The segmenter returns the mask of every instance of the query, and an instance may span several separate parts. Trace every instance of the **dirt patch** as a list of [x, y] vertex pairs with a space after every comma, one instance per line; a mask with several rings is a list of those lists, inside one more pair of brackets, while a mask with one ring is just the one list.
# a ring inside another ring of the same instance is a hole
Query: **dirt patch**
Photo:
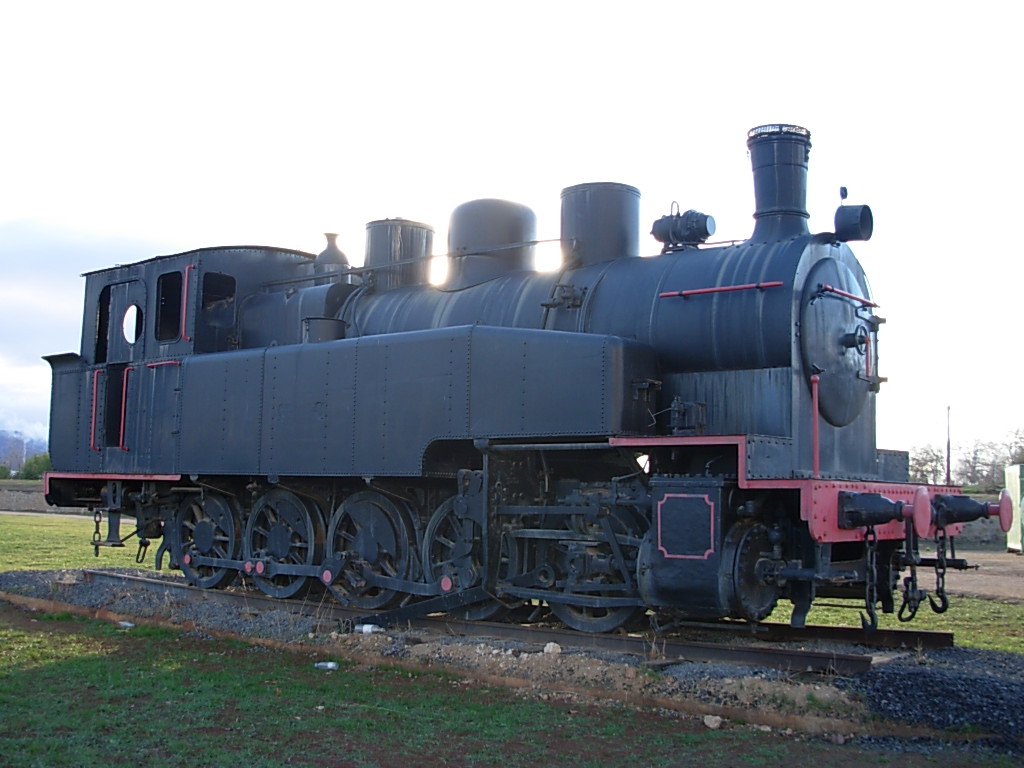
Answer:
[[963, 571], [949, 570], [946, 575], [946, 584], [948, 592], [954, 596], [982, 597], [1024, 604], [1024, 558], [1021, 554], [1002, 551], [972, 551], [963, 555], [975, 568]]

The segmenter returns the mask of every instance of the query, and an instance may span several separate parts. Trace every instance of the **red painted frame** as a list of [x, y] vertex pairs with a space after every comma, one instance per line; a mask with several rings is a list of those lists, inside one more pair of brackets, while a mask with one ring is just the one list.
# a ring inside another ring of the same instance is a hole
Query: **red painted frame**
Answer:
[[49, 496], [51, 479], [85, 480], [116, 480], [170, 482], [179, 482], [183, 476], [179, 474], [169, 475], [149, 474], [94, 473], [56, 472], [45, 472], [44, 477], [44, 494]]
[[[801, 519], [807, 523], [812, 537], [819, 542], [863, 541], [864, 529], [843, 529], [838, 526], [839, 507], [838, 498], [840, 492], [873, 493], [912, 505], [918, 488], [925, 488], [931, 497], [940, 494], [960, 495], [960, 488], [953, 486], [923, 486], [918, 484], [812, 479], [748, 479], [746, 468], [746, 437], [741, 435], [669, 437], [614, 437], [609, 440], [610, 446], [627, 447], [643, 450], [658, 447], [683, 446], [733, 446], [737, 452], [738, 485], [741, 489], [792, 490], [799, 492]], [[894, 521], [874, 528], [879, 539], [891, 540], [904, 538], [904, 525], [902, 521]], [[962, 523], [947, 527], [948, 535], [955, 535], [962, 530]], [[929, 532], [930, 537], [935, 533], [934, 525]]]

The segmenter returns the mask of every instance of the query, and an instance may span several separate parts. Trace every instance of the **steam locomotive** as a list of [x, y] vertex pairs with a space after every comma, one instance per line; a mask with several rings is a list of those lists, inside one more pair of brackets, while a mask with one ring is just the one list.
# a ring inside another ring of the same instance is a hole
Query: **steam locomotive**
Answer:
[[[1008, 528], [1011, 503], [985, 504], [960, 495], [956, 487], [908, 485], [908, 454], [876, 449], [875, 401], [879, 388], [878, 333], [883, 321], [849, 242], [869, 239], [873, 223], [868, 206], [840, 205], [833, 232], [809, 233], [805, 203], [810, 133], [797, 125], [755, 127], [747, 136], [755, 187], [754, 231], [746, 241], [714, 244], [712, 217], [674, 207], [651, 228], [661, 254], [640, 256], [639, 190], [621, 183], [584, 183], [561, 191], [561, 266], [553, 272], [533, 270], [536, 219], [526, 206], [492, 198], [464, 203], [450, 217], [446, 282], [429, 282], [433, 229], [418, 222], [391, 218], [368, 223], [365, 266], [351, 269], [332, 235], [321, 255], [270, 247], [207, 248], [91, 272], [86, 279], [81, 351], [47, 357], [53, 371], [48, 502], [95, 510], [95, 552], [138, 536], [140, 563], [151, 540], [160, 539], [155, 565], [168, 561], [198, 587], [221, 588], [244, 576], [269, 595], [288, 599], [315, 587], [386, 621], [440, 610], [479, 620], [524, 604], [545, 607], [568, 627], [607, 632], [647, 614], [660, 620], [765, 619], [781, 598], [793, 602], [792, 623], [802, 626], [816, 596], [851, 598], [874, 626], [879, 608], [909, 620], [927, 595], [936, 611], [948, 605], [941, 581], [933, 597], [918, 586], [918, 567], [964, 567], [946, 545], [966, 522], [994, 515]], [[936, 538], [937, 557], [921, 557], [919, 540]], [[121, 516], [135, 519], [134, 531], [121, 537]]]

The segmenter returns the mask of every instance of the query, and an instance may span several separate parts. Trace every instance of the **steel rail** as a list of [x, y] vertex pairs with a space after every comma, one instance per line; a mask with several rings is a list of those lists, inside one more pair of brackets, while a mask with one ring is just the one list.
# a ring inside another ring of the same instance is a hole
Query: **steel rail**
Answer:
[[860, 627], [849, 626], [807, 625], [803, 627], [794, 627], [788, 624], [771, 622], [752, 623], [743, 621], [725, 619], [712, 622], [683, 621], [665, 626], [661, 631], [676, 630], [705, 630], [724, 633], [746, 634], [761, 640], [776, 642], [804, 642], [820, 640], [840, 642], [876, 648], [915, 650], [922, 649], [934, 650], [954, 647], [954, 634], [949, 632], [909, 629], [884, 629], [866, 630]]
[[879, 628], [872, 631], [866, 631], [859, 627], [812, 625], [802, 628], [794, 628], [787, 624], [769, 623], [757, 624], [758, 637], [767, 640], [779, 642], [797, 642], [810, 639], [844, 642], [879, 648], [906, 649], [941, 649], [954, 647], [954, 636], [952, 632], [889, 629]]
[[565, 629], [486, 622], [455, 622], [446, 618], [445, 623], [460, 634], [476, 634], [507, 639], [523, 639], [537, 643], [556, 642], [567, 647], [631, 654], [648, 658], [657, 657], [657, 661], [651, 663], [661, 666], [684, 662], [716, 662], [781, 669], [796, 673], [809, 672], [820, 674], [855, 675], [866, 672], [874, 661], [870, 655], [800, 649], [690, 641], [651, 634], [644, 635], [588, 634]]
[[[772, 642], [805, 642], [819, 640], [848, 643], [873, 648], [906, 649], [941, 649], [954, 647], [954, 634], [950, 632], [904, 629], [879, 629], [869, 632], [859, 627], [817, 625], [795, 628], [787, 624], [767, 622], [753, 624], [745, 622], [724, 620], [716, 622], [685, 622], [665, 628], [686, 631], [706, 631], [747, 635], [754, 639]], [[366, 611], [346, 608], [325, 595], [320, 599], [283, 601], [255, 591], [245, 592], [201, 589], [176, 581], [123, 574], [100, 570], [85, 570], [86, 577], [113, 582], [129, 580], [142, 586], [158, 588], [171, 587], [189, 592], [204, 600], [221, 601], [228, 604], [243, 600], [255, 605], [265, 606], [267, 610], [285, 610], [300, 613], [314, 604], [320, 615], [326, 615], [331, 620], [343, 623], [365, 615]], [[466, 622], [448, 617], [423, 619], [423, 626], [436, 627], [440, 621], [459, 634], [473, 634], [477, 632], [473, 627], [501, 627], [507, 625], [490, 622]], [[565, 631], [577, 638], [573, 645], [586, 646], [589, 638], [606, 636]], [[657, 636], [669, 641], [674, 636], [660, 631]], [[537, 634], [544, 630], [535, 626]]]
[[[656, 655], [658, 660], [647, 662], [661, 666], [686, 661], [718, 662], [779, 668], [794, 672], [848, 675], [863, 673], [872, 665], [871, 655], [689, 641], [652, 634], [590, 634], [538, 625], [457, 620], [446, 616], [410, 620], [405, 626], [411, 629], [429, 630], [440, 634], [474, 636], [521, 642], [540, 647], [552, 642], [578, 649], [630, 654], [648, 659]], [[176, 581], [92, 569], [84, 571], [86, 580], [121, 585], [129, 584], [133, 587], [160, 594], [177, 593], [191, 600], [209, 601], [228, 606], [262, 610], [283, 610], [332, 623], [348, 624], [364, 612], [340, 606], [325, 594], [322, 600], [281, 600], [264, 595], [234, 590], [205, 590]]]

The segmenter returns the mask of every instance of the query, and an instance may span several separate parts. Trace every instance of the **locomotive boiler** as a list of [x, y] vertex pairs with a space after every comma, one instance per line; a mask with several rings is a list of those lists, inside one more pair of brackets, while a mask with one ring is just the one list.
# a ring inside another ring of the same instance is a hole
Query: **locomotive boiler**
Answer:
[[[849, 243], [872, 236], [868, 206], [840, 205], [832, 232], [810, 233], [805, 203], [810, 134], [798, 125], [760, 125], [748, 133], [756, 202], [754, 233], [743, 242], [711, 243], [713, 218], [675, 207], [651, 227], [659, 254], [641, 256], [638, 190], [622, 183], [582, 183], [561, 192], [561, 266], [547, 273], [532, 269], [537, 227], [530, 208], [504, 200], [475, 200], [457, 207], [450, 221], [445, 283], [428, 280], [434, 230], [418, 222], [390, 218], [368, 223], [365, 265], [352, 270], [331, 237], [322, 255], [268, 247], [208, 248], [88, 273], [81, 351], [48, 357], [53, 373], [48, 501], [96, 510], [95, 550], [138, 536], [140, 561], [151, 539], [160, 539], [156, 566], [166, 558], [198, 587], [219, 589], [242, 577], [280, 599], [324, 588], [344, 604], [381, 613], [381, 622], [438, 610], [483, 619], [527, 603], [580, 630], [609, 631], [644, 615], [658, 619], [765, 619], [782, 598], [793, 603], [792, 623], [802, 625], [816, 595], [852, 598], [874, 626], [878, 608], [909, 620], [925, 597], [916, 569], [934, 566], [941, 574], [931, 606], [945, 610], [941, 572], [965, 564], [945, 551], [964, 523], [994, 514], [1009, 526], [1010, 499], [984, 505], [949, 487], [908, 484], [908, 454], [875, 448], [875, 401], [881, 385], [877, 340], [883, 319]], [[938, 557], [922, 558], [917, 543], [936, 538]], [[121, 538], [121, 516], [134, 518], [135, 530]], [[103, 511], [110, 522], [105, 540], [99, 530]]]

